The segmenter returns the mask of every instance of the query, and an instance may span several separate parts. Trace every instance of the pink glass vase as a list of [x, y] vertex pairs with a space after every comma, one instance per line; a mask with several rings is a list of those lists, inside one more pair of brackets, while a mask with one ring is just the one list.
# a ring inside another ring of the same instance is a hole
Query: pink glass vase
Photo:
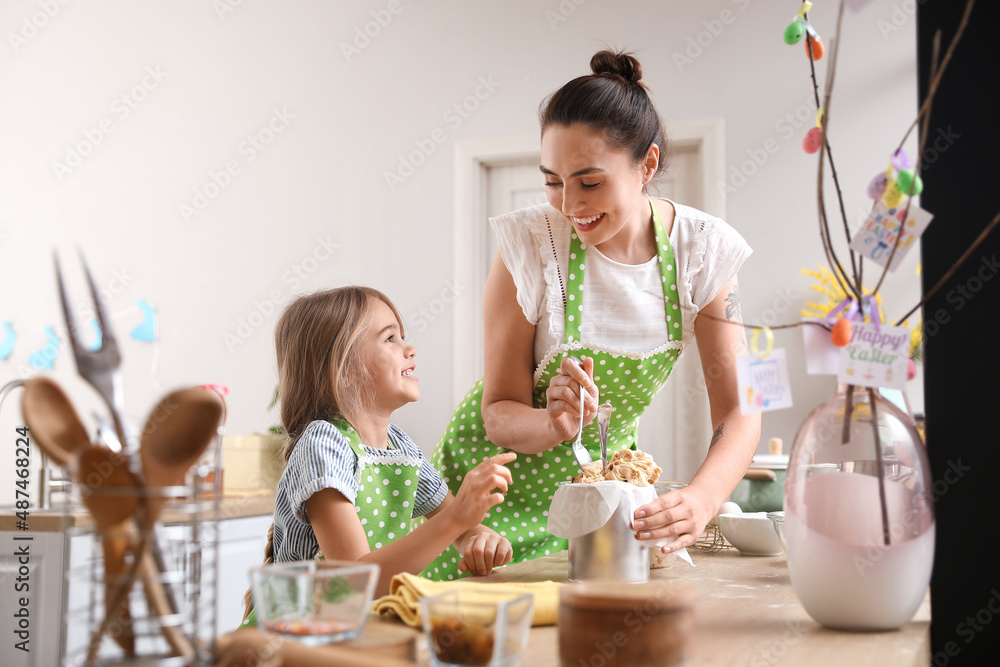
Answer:
[[840, 387], [837, 395], [816, 407], [800, 426], [790, 453], [784, 501], [786, 550], [791, 583], [806, 611], [819, 623], [830, 628], [864, 631], [896, 629], [910, 620], [925, 596], [933, 565], [935, 527], [931, 476], [924, 446], [911, 418], [868, 387]]

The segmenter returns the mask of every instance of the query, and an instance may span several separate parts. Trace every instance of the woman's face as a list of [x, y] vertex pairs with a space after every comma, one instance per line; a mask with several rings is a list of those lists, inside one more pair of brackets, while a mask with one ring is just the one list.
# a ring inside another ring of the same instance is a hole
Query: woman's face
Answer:
[[543, 132], [541, 143], [541, 170], [545, 178], [546, 194], [550, 205], [560, 211], [571, 221], [583, 243], [597, 246], [613, 238], [626, 226], [646, 224], [649, 218], [649, 206], [643, 187], [650, 177], [649, 161], [636, 165], [627, 152], [610, 147], [602, 131], [583, 124], [551, 125]]

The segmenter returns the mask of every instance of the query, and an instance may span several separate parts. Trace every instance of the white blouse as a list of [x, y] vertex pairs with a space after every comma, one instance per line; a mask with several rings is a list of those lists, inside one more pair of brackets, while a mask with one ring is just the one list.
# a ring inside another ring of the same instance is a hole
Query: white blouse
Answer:
[[[566, 278], [572, 223], [557, 210], [547, 204], [515, 211], [489, 219], [498, 239], [499, 252], [515, 283], [518, 302], [528, 322], [535, 325], [534, 359], [536, 366], [551, 348], [562, 342], [564, 330], [564, 300], [559, 274]], [[584, 342], [641, 354], [654, 350], [668, 342], [662, 284], [657, 257], [638, 265], [627, 265], [609, 259], [592, 246], [588, 246], [585, 269], [581, 337]], [[676, 212], [669, 239], [675, 255], [683, 325], [682, 343], [686, 346], [693, 338], [695, 317], [735, 275], [752, 250], [740, 234], [722, 220], [696, 209], [671, 202]]]

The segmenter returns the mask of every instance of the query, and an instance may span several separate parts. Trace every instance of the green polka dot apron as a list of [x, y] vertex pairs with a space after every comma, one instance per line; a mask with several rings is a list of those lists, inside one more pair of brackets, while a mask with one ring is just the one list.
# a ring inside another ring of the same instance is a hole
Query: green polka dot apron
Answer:
[[[590, 345], [580, 337], [586, 249], [575, 232], [571, 236], [567, 278], [563, 291], [565, 310], [565, 340], [548, 351], [534, 373], [533, 407], [541, 409], [546, 405], [545, 393], [563, 358], [588, 356], [594, 359], [594, 378], [600, 393], [600, 400], [611, 402], [615, 407], [608, 435], [608, 455], [623, 448], [636, 448], [639, 418], [668, 377], [682, 349], [682, 330], [674, 255], [659, 213], [651, 201], [658, 260], [663, 288], [668, 340], [665, 344], [647, 353], [635, 353], [599, 345]], [[504, 502], [492, 509], [482, 523], [509, 539], [513, 548], [512, 562], [521, 562], [567, 549], [567, 540], [550, 535], [546, 530], [548, 509], [558, 482], [569, 480], [581, 472], [567, 443], [534, 455], [518, 454], [518, 459], [508, 465], [514, 478]], [[465, 474], [485, 458], [501, 451], [488, 438], [482, 423], [481, 410], [483, 384], [481, 378], [458, 406], [431, 459], [453, 493], [457, 493]], [[421, 573], [426, 577], [439, 580], [463, 577], [457, 567], [462, 558], [453, 546]], [[594, 460], [599, 460], [600, 449], [597, 420], [584, 428], [583, 442]]]
[[[412, 525], [412, 513], [415, 502], [422, 459], [405, 454], [392, 439], [390, 434], [390, 448], [368, 450], [362, 445], [359, 435], [345, 420], [329, 419], [331, 423], [345, 436], [356, 458], [355, 479], [358, 489], [354, 505], [367, 538], [369, 548], [373, 551], [382, 547], [409, 533]], [[242, 625], [256, 625], [256, 614], [254, 610]], [[303, 554], [302, 559], [314, 557]], [[318, 552], [315, 557], [323, 558]]]

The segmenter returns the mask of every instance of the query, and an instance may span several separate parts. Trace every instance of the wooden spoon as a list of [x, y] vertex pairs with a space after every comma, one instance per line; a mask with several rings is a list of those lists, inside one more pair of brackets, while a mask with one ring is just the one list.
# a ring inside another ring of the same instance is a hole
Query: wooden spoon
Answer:
[[117, 627], [109, 627], [110, 634], [129, 656], [134, 655], [135, 643], [127, 597], [121, 604], [113, 605], [112, 592], [121, 581], [126, 570], [126, 554], [131, 547], [133, 534], [129, 529], [129, 521], [138, 506], [138, 497], [135, 493], [137, 482], [124, 457], [104, 447], [86, 444], [78, 453], [73, 468], [73, 476], [80, 489], [82, 499], [93, 517], [102, 542], [105, 577], [105, 598], [106, 618]]
[[75, 451], [90, 444], [88, 433], [66, 394], [57, 383], [47, 377], [34, 377], [24, 384], [22, 399], [22, 412], [34, 440], [53, 461], [62, 466], [67, 466], [71, 463]]
[[[183, 484], [188, 471], [202, 456], [209, 445], [217, 435], [224, 406], [215, 394], [200, 388], [189, 388], [172, 392], [158, 403], [148, 418], [142, 433], [140, 452], [145, 483], [149, 490]], [[149, 527], [154, 524], [167, 498], [151, 496], [145, 519]]]
[[[135, 495], [129, 508], [128, 497], [94, 496], [86, 484], [87, 478], [99, 484], [117, 485], [122, 483], [135, 485], [122, 477], [121, 472], [131, 475], [126, 467], [122, 468], [119, 461], [112, 462], [91, 454], [80, 460], [86, 453], [98, 448], [91, 446], [87, 431], [66, 394], [57, 383], [47, 377], [35, 377], [25, 383], [22, 398], [23, 415], [35, 441], [54, 462], [61, 466], [75, 467], [75, 480], [80, 484], [84, 502], [90, 510], [90, 499], [102, 509], [93, 513], [100, 532], [104, 554], [105, 582], [109, 594], [114, 580], [122, 574], [125, 568], [125, 555], [130, 545], [121, 530], [121, 522], [128, 519], [135, 510]], [[119, 629], [112, 635], [128, 656], [134, 655], [134, 637], [130, 612], [127, 602], [118, 609], [114, 621]], [[103, 523], [98, 518], [98, 513], [107, 518]]]

